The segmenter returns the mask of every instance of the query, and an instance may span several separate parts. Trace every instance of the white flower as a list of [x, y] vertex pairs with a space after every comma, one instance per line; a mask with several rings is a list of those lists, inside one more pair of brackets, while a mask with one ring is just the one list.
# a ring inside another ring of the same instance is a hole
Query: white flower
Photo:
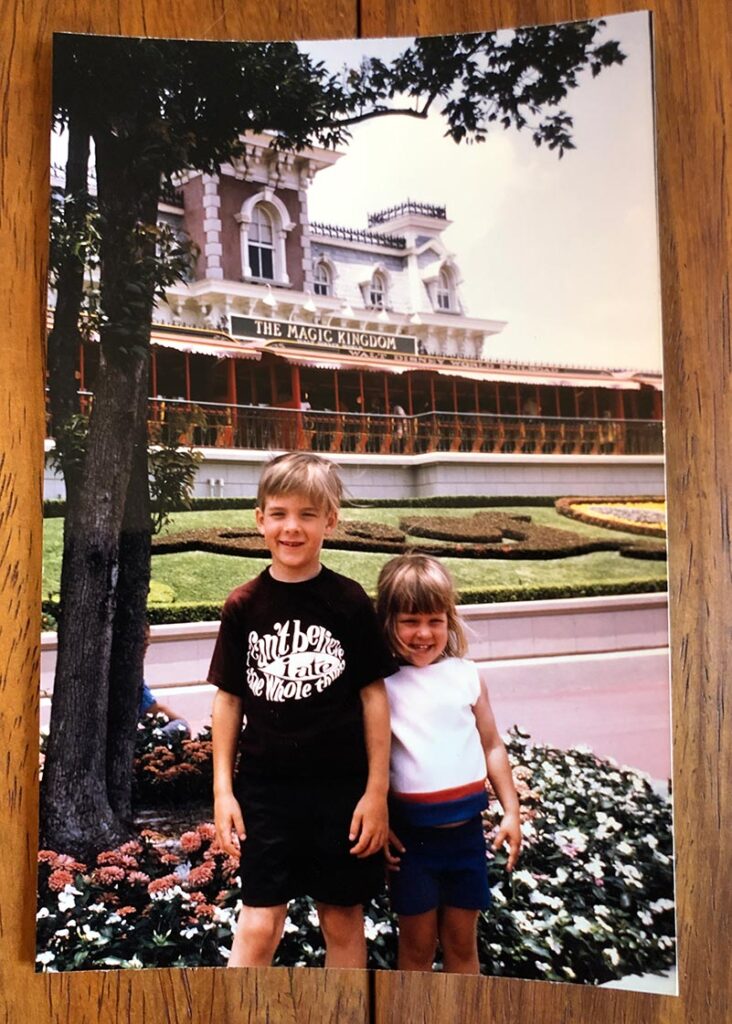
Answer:
[[553, 897], [538, 891], [533, 891], [529, 898], [529, 903], [547, 906], [554, 910], [560, 910], [563, 905], [563, 900], [559, 897]]
[[286, 919], [285, 924], [283, 930], [284, 934], [289, 934], [298, 932], [299, 930], [298, 926], [294, 924], [289, 916]]
[[633, 849], [626, 841], [622, 841], [617, 844], [616, 848], [618, 852], [626, 856], [633, 854]]
[[319, 919], [318, 914], [316, 909], [311, 909], [307, 916], [309, 923], [315, 927], [319, 927]]
[[556, 871], [555, 878], [557, 882], [561, 884], [565, 883], [569, 876], [567, 871], [563, 867], [558, 867]]
[[531, 873], [526, 870], [521, 870], [517, 871], [514, 871], [512, 875], [514, 882], [518, 882], [533, 890], [537, 888], [537, 882]]
[[71, 885], [66, 885], [62, 891], [58, 895], [58, 906], [61, 911], [66, 911], [72, 909], [75, 905], [75, 896], [80, 895], [82, 893]]
[[585, 755], [592, 753], [592, 750], [588, 745], [584, 744], [578, 744], [571, 748], [577, 753]]
[[230, 958], [231, 953], [230, 949], [223, 946], [219, 946], [218, 951], [223, 958], [227, 960]]
[[182, 931], [183, 938], [187, 939], [191, 939], [198, 935], [198, 931], [197, 927], [190, 927]]
[[673, 910], [675, 905], [673, 901], [665, 898], [660, 898], [660, 899], [649, 904], [649, 909], [655, 914], [669, 910]]
[[605, 947], [602, 951], [607, 958], [613, 966], [617, 966], [620, 961], [620, 957], [618, 952], [616, 948], [612, 947]]
[[561, 968], [563, 972], [569, 979], [576, 979], [576, 974], [569, 966], [565, 966]]
[[593, 906], [593, 910], [596, 916], [607, 916], [610, 912], [608, 907], [602, 904], [598, 904]]
[[654, 835], [648, 834], [643, 837], [643, 841], [650, 847], [655, 850], [658, 845], [658, 840]]
[[88, 924], [84, 924], [79, 932], [79, 935], [83, 942], [94, 942], [100, 944], [105, 944], [110, 940], [106, 937], [103, 937], [99, 932], [91, 929]]
[[590, 933], [593, 927], [590, 921], [586, 918], [580, 915], [575, 917], [573, 920], [573, 925], [576, 930], [581, 933]]
[[39, 963], [45, 966], [52, 962], [55, 958], [55, 954], [50, 951], [46, 951], [41, 953], [36, 956], [36, 963]]
[[545, 973], [549, 972], [551, 969], [550, 965], [542, 961], [536, 961], [536, 968]]
[[647, 911], [641, 910], [638, 914], [640, 921], [647, 926], [653, 926], [653, 918], [651, 914]]
[[124, 966], [127, 968], [136, 969], [142, 969], [144, 965], [137, 955], [136, 953], [132, 958], [124, 962]]
[[106, 925], [111, 925], [119, 923], [123, 919], [117, 914], [112, 912], [107, 918], [105, 922]]
[[536, 836], [536, 830], [531, 821], [526, 821], [521, 824], [521, 832], [524, 839], [530, 839]]
[[595, 878], [598, 879], [603, 877], [604, 873], [604, 865], [602, 861], [601, 862], [597, 856], [585, 863], [585, 870]]
[[54, 937], [59, 938], [68, 938], [70, 933], [68, 928], [62, 928], [55, 931]]
[[88, 906], [87, 911], [91, 913], [107, 913], [107, 907], [100, 903], [96, 903]]
[[503, 892], [501, 884], [500, 883], [490, 889], [491, 895], [494, 902], [498, 905], [506, 904], [507, 900]]
[[36, 920], [44, 919], [50, 916], [50, 912], [47, 907], [41, 907], [36, 916]]

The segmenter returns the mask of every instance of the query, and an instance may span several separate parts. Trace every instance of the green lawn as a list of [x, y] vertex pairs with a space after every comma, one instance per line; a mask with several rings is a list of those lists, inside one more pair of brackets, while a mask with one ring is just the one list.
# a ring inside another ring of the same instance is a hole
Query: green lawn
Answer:
[[[666, 562], [623, 558], [616, 552], [598, 552], [569, 558], [542, 560], [526, 560], [445, 558], [458, 588], [473, 587], [565, 584], [571, 582], [603, 584], [641, 579], [656, 580], [666, 578]], [[217, 555], [201, 552], [185, 552], [153, 557], [153, 581], [170, 589], [176, 602], [222, 602], [232, 588], [260, 572], [267, 563], [264, 559]], [[379, 571], [390, 555], [332, 550], [323, 552], [323, 562], [332, 569], [358, 579], [368, 592], [374, 592]], [[210, 527], [254, 525], [254, 513], [250, 509], [177, 513], [166, 528], [166, 533]], [[63, 520], [47, 519], [44, 525], [43, 596], [58, 592], [60, 575]], [[550, 507], [533, 506], [528, 508], [503, 508], [495, 510], [530, 515], [535, 523], [567, 529], [586, 536], [618, 538], [618, 533], [566, 519]], [[342, 512], [344, 520], [362, 519], [397, 526], [401, 517], [422, 514], [419, 509], [405, 508], [360, 509], [348, 508]], [[473, 509], [431, 508], [424, 515], [463, 516], [472, 514]]]

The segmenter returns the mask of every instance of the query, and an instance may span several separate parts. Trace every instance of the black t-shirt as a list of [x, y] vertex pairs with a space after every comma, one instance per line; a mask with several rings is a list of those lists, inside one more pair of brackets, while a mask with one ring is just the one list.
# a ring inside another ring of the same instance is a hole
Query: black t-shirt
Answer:
[[209, 672], [209, 682], [243, 699], [246, 725], [242, 733], [240, 771], [247, 774], [284, 776], [296, 773], [311, 776], [336, 772], [340, 775], [365, 774], [367, 765], [360, 695], [360, 688], [395, 671], [397, 666], [386, 645], [377, 624], [373, 604], [359, 584], [324, 567], [316, 577], [298, 584], [273, 580], [268, 569], [230, 594], [223, 608], [220, 629]]

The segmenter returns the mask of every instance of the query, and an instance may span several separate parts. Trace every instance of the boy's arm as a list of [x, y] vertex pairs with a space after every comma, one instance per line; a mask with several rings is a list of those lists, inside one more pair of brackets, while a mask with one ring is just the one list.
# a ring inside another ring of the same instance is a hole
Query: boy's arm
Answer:
[[215, 694], [212, 715], [214, 815], [218, 843], [226, 853], [238, 857], [240, 852], [240, 844], [246, 837], [242, 812], [233, 792], [233, 776], [236, 753], [243, 716], [243, 703], [241, 698], [220, 689]]
[[349, 831], [349, 838], [357, 841], [350, 852], [359, 857], [366, 857], [383, 848], [388, 836], [387, 798], [389, 778], [390, 724], [388, 701], [384, 681], [378, 680], [362, 688], [361, 693], [365, 739], [368, 762], [368, 777], [365, 792], [355, 808]]
[[473, 709], [485, 756], [488, 779], [503, 809], [503, 816], [499, 830], [493, 843], [493, 848], [497, 850], [506, 842], [509, 848], [507, 870], [511, 871], [517, 862], [521, 844], [521, 834], [519, 808], [519, 802], [506, 749], [499, 735], [485, 686], [481, 683], [480, 695]]

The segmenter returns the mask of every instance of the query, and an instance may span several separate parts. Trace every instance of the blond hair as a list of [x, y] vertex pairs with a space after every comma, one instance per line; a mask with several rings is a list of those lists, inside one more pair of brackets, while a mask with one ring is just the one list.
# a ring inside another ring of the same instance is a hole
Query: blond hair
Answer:
[[442, 564], [435, 558], [419, 554], [405, 554], [392, 559], [383, 566], [378, 579], [377, 614], [387, 642], [397, 657], [404, 654], [396, 633], [397, 616], [401, 614], [424, 614], [434, 612], [444, 613], [447, 617], [448, 641], [444, 654], [448, 657], [463, 657], [467, 651], [468, 646], [464, 630], [457, 613], [455, 589], [451, 576]]
[[303, 494], [318, 508], [328, 513], [338, 514], [343, 496], [343, 487], [335, 464], [313, 453], [296, 451], [279, 455], [268, 462], [260, 477], [257, 495], [257, 505], [263, 512], [267, 500], [275, 495]]

